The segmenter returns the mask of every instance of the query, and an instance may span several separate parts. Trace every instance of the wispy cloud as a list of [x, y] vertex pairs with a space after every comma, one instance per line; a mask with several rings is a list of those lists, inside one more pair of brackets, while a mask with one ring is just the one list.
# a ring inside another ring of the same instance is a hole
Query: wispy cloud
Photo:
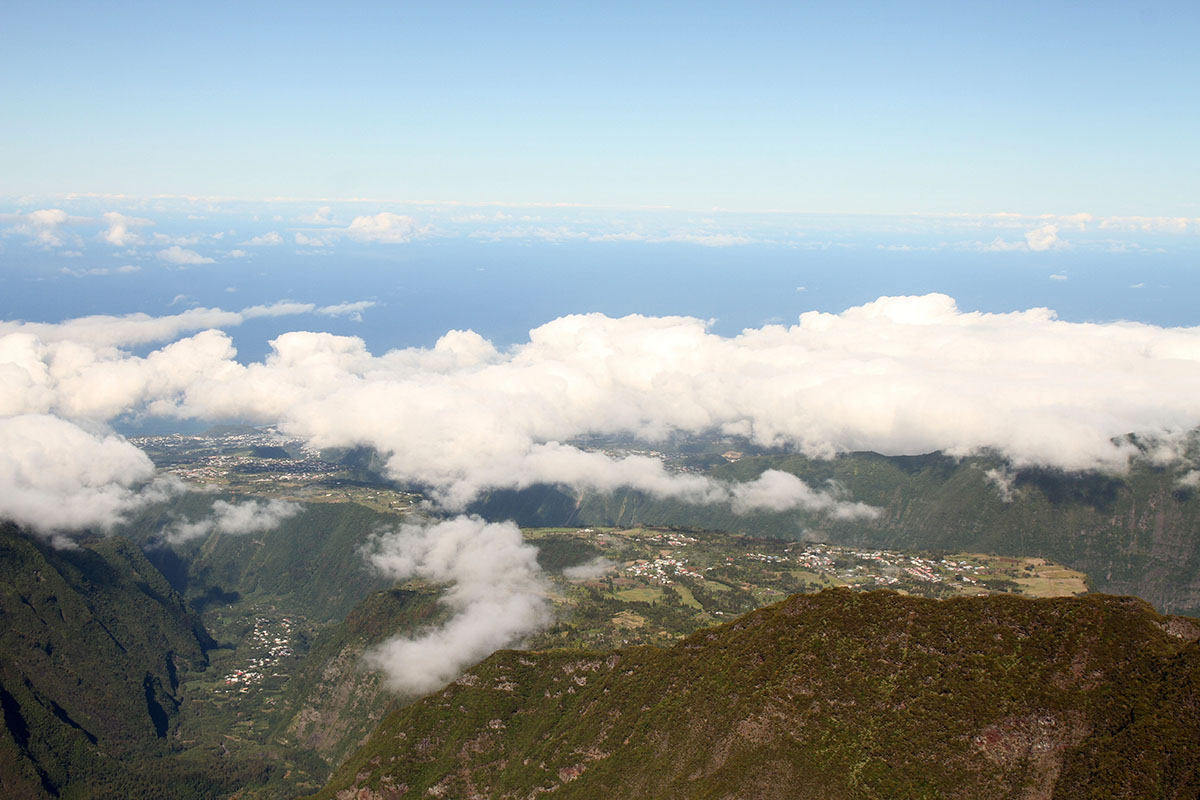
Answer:
[[127, 275], [139, 272], [141, 268], [134, 265], [124, 265], [114, 268], [102, 267], [83, 269], [75, 269], [63, 268], [59, 270], [63, 274], [70, 275], [75, 277], [94, 276]]
[[[95, 347], [125, 347], [170, 340], [192, 331], [233, 327], [249, 319], [314, 313], [326, 316], [354, 316], [373, 306], [374, 301], [360, 301], [318, 307], [314, 304], [285, 301], [267, 305], [255, 305], [236, 311], [227, 311], [217, 308], [194, 308], [174, 315], [154, 316], [143, 313], [120, 315], [97, 315], [72, 319], [62, 323], [36, 323], [16, 321], [0, 321], [0, 337], [12, 334], [34, 337], [41, 342], [80, 342]], [[187, 301], [186, 295], [177, 295], [170, 305]]]
[[193, 521], [179, 521], [167, 527], [163, 533], [163, 540], [169, 544], [177, 544], [210, 535], [215, 532], [231, 535], [243, 535], [268, 531], [278, 527], [282, 522], [300, 513], [304, 509], [299, 504], [278, 499], [262, 500], [251, 499], [242, 502], [218, 500], [213, 503], [211, 517]]

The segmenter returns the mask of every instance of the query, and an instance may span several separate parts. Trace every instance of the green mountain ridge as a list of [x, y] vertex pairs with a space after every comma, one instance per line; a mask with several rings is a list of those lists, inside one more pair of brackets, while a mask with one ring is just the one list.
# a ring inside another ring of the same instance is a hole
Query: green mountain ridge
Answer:
[[1139, 599], [1106, 596], [1036, 600], [996, 596], [935, 601], [884, 592], [833, 591], [795, 596], [722, 626], [697, 632], [668, 650], [647, 646], [604, 652], [497, 652], [447, 688], [385, 718], [368, 743], [345, 762], [318, 798], [397, 800], [410, 797], [523, 798], [547, 794], [563, 798], [980, 798], [1193, 798], [1200, 790], [1200, 621], [1157, 614]]

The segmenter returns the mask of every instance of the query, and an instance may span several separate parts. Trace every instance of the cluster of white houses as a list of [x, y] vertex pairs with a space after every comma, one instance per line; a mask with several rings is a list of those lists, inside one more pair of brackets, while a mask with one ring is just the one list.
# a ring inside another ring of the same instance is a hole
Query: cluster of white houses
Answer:
[[247, 644], [257, 649], [260, 654], [249, 659], [245, 669], [233, 669], [224, 679], [226, 686], [236, 686], [241, 693], [247, 693], [251, 685], [262, 683], [267, 670], [281, 659], [292, 656], [294, 652], [290, 645], [293, 624], [289, 618], [282, 618], [279, 623], [283, 633], [271, 632], [270, 621], [262, 617], [256, 617], [252, 631], [247, 638]]

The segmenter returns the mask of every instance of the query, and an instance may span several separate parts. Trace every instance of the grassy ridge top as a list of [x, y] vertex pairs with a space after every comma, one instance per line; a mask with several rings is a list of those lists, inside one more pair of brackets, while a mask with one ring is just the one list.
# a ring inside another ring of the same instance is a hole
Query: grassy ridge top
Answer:
[[367, 745], [345, 763], [320, 798], [356, 789], [356, 797], [526, 797], [540, 790], [566, 798], [672, 797], [677, 798], [1195, 797], [1200, 785], [1200, 622], [1161, 616], [1140, 600], [1102, 596], [1037, 600], [998, 596], [933, 601], [885, 592], [831, 591], [791, 598], [720, 627], [700, 631], [671, 648], [640, 647], [606, 652], [499, 652], [441, 692], [387, 717]]

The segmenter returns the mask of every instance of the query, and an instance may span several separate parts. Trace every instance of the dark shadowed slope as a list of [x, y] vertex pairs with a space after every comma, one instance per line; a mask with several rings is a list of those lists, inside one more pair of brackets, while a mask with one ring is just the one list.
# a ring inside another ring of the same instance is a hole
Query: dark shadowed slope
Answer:
[[[179, 673], [205, 664], [206, 634], [167, 581], [130, 542], [118, 538], [84, 540], [78, 549], [54, 550], [8, 523], [0, 526], [0, 698], [3, 702], [3, 727], [0, 731], [0, 794], [7, 797], [67, 796], [71, 797], [138, 796], [172, 796], [159, 759], [171, 750], [170, 738], [180, 709]], [[193, 775], [186, 764], [171, 768], [183, 797], [219, 784], [221, 779]]]

